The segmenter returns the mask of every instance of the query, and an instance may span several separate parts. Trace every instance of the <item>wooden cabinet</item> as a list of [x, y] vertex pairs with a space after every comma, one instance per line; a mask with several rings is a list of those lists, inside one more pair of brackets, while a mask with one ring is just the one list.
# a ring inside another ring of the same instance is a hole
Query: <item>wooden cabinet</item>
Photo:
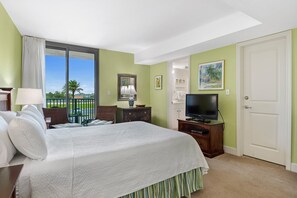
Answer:
[[190, 135], [196, 140], [200, 147], [204, 155], [211, 158], [224, 153], [223, 146], [223, 137], [224, 123], [219, 122], [203, 123], [198, 122], [194, 121], [182, 120], [178, 120], [178, 130], [182, 132], [186, 133]]
[[137, 107], [135, 108], [118, 108], [117, 111], [117, 121], [118, 123], [122, 122], [139, 121], [151, 122], [151, 107]]
[[23, 166], [22, 164], [20, 165], [12, 166], [0, 168], [0, 198], [15, 198], [16, 196], [16, 186], [17, 180], [21, 172]]

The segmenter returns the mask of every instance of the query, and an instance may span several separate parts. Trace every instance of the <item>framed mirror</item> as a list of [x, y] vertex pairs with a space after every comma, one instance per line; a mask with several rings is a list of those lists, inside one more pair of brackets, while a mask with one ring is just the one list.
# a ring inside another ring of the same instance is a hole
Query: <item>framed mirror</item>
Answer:
[[137, 77], [136, 75], [128, 74], [118, 74], [118, 101], [127, 101], [132, 97], [133, 97], [135, 101], [137, 98]]

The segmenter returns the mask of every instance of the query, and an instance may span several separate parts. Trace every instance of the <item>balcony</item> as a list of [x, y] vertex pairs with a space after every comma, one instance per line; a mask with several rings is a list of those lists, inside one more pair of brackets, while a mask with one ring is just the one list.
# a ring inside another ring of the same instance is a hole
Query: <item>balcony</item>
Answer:
[[[93, 99], [74, 99], [70, 98], [69, 100], [68, 98], [68, 118], [70, 122], [80, 123], [86, 119], [94, 119], [96, 111], [95, 110], [95, 100]], [[67, 107], [67, 104], [66, 99], [46, 99], [46, 108], [62, 108]]]

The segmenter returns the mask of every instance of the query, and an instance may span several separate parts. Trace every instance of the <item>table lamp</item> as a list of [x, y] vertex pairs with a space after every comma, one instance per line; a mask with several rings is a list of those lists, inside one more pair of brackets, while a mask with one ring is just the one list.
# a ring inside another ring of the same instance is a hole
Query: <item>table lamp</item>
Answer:
[[129, 99], [129, 107], [133, 107], [134, 105], [134, 95], [138, 93], [136, 91], [134, 85], [129, 85], [127, 89], [129, 91], [127, 91], [130, 96]]
[[121, 95], [130, 95], [128, 102], [129, 102], [129, 107], [133, 107], [134, 105], [134, 95], [137, 94], [137, 93], [135, 89], [134, 85], [129, 85], [127, 86], [122, 86], [121, 89]]
[[128, 87], [126, 86], [121, 86], [121, 95], [127, 95], [128, 93]]
[[18, 90], [16, 100], [16, 105], [34, 105], [43, 104], [43, 100], [42, 91], [41, 89], [27, 88], [18, 88]]

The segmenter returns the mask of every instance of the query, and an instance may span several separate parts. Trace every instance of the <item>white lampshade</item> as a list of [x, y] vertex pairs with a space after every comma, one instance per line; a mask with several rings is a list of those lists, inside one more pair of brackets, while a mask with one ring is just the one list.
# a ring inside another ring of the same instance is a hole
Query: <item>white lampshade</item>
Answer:
[[125, 95], [129, 94], [128, 89], [128, 87], [126, 86], [122, 86], [121, 89], [121, 95]]
[[137, 94], [136, 90], [135, 89], [134, 85], [129, 85], [128, 88], [128, 94], [133, 95]]
[[16, 100], [16, 104], [19, 105], [41, 104], [43, 104], [42, 90], [41, 89], [25, 88], [18, 88], [18, 90]]

